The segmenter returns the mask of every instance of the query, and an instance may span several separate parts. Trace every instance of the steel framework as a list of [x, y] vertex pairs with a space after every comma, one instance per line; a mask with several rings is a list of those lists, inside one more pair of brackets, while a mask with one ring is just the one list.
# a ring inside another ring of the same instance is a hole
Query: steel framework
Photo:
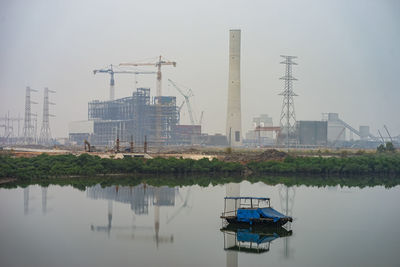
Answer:
[[[164, 144], [169, 143], [172, 137], [172, 131], [174, 127], [179, 121], [179, 107], [176, 106], [176, 98], [167, 96], [155, 97], [151, 102], [150, 93], [150, 89], [146, 88], [139, 88], [134, 92], [132, 96], [112, 101], [93, 101], [88, 103], [88, 119], [94, 121], [94, 135], [91, 143], [99, 145], [104, 145], [113, 146], [118, 136], [122, 143], [132, 139], [134, 143], [141, 144], [144, 142], [146, 136], [149, 141], [154, 144], [158, 143], [157, 132], [157, 125], [159, 119], [161, 123], [161, 139]], [[161, 111], [161, 118], [157, 118], [157, 105], [160, 105]]]
[[33, 104], [37, 104], [37, 102], [32, 101], [31, 98], [31, 92], [36, 92], [38, 91], [33, 89], [28, 86], [27, 88], [26, 86], [25, 106], [25, 110], [24, 125], [23, 131], [24, 143], [26, 144], [30, 144], [35, 142], [36, 140], [36, 132], [35, 125], [32, 120], [32, 116], [36, 116], [36, 114], [32, 113], [31, 110], [31, 105]]
[[295, 62], [291, 60], [297, 58], [296, 56], [292, 56], [280, 55], [285, 59], [279, 64], [285, 64], [285, 75], [279, 79], [284, 81], [284, 91], [278, 95], [283, 95], [283, 101], [281, 114], [280, 119], [280, 125], [282, 130], [282, 134], [286, 134], [286, 140], [288, 149], [290, 140], [295, 140], [296, 124], [296, 120], [294, 104], [294, 96], [298, 96], [293, 92], [293, 81], [298, 80], [292, 76], [292, 65], [299, 65]]
[[54, 105], [56, 104], [49, 101], [49, 93], [55, 93], [55, 91], [50, 90], [46, 87], [44, 90], [43, 112], [42, 124], [41, 129], [39, 140], [39, 143], [44, 144], [49, 144], [51, 140], [51, 132], [50, 128], [49, 117], [55, 117], [49, 113], [49, 105]]
[[[3, 128], [4, 130], [0, 136], [1, 142], [3, 144], [11, 144], [16, 143], [20, 141], [20, 131], [21, 127], [20, 126], [20, 122], [24, 119], [22, 119], [19, 114], [18, 117], [12, 117], [11, 118], [9, 110], [5, 116], [0, 118], [0, 128]], [[17, 126], [15, 126], [15, 123], [17, 123]]]

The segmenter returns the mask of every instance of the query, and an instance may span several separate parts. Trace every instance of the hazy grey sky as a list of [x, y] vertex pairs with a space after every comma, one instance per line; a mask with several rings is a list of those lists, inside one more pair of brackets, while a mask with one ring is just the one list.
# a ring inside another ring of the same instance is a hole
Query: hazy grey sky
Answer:
[[[50, 99], [58, 104], [50, 110], [57, 116], [51, 123], [53, 137], [67, 136], [67, 126], [70, 121], [87, 119], [87, 102], [96, 99], [104, 100], [108, 98], [109, 75], [93, 75], [92, 70], [111, 64], [155, 58], [160, 54], [177, 62], [177, 68], [167, 67], [163, 69], [163, 91], [165, 95], [177, 94], [173, 88], [167, 85], [167, 78], [191, 87], [195, 94], [195, 106], [198, 114], [204, 109], [203, 127], [207, 133], [225, 132], [228, 71], [228, 49], [229, 29], [238, 28], [242, 30], [242, 115], [244, 132], [251, 128], [251, 119], [262, 113], [270, 114], [278, 125], [282, 99], [278, 94], [283, 90], [283, 82], [278, 79], [284, 74], [284, 66], [279, 63], [281, 54], [297, 55], [299, 65], [294, 68], [294, 76], [300, 80], [293, 85], [298, 96], [295, 100], [297, 120], [321, 120], [321, 112], [339, 112], [341, 118], [356, 128], [360, 125], [370, 125], [373, 135], [386, 124], [395, 136], [400, 133], [399, 107], [400, 45], [400, 1], [395, 0], [269, 1], [209, 1], [159, 1], [41, 0], [1, 0], [0, 7], [0, 116], [9, 110], [13, 115], [24, 114], [25, 86], [41, 90], [33, 95], [33, 99], [40, 103], [33, 108], [41, 117], [44, 86], [57, 91]], [[134, 78], [129, 75], [118, 75], [116, 79], [116, 98], [131, 95]], [[138, 86], [150, 87], [155, 94], [155, 77], [141, 76]]]

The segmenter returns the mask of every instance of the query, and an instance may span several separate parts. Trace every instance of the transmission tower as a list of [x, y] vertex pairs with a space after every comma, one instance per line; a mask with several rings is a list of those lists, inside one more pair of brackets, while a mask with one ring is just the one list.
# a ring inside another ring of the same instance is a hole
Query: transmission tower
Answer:
[[50, 90], [46, 87], [44, 90], [43, 114], [41, 130], [39, 139], [39, 143], [44, 144], [49, 144], [51, 140], [51, 132], [49, 122], [49, 118], [50, 116], [54, 117], [54, 115], [49, 114], [49, 105], [55, 105], [55, 104], [49, 101], [49, 93], [55, 93], [55, 91]]
[[292, 76], [292, 65], [297, 65], [297, 63], [292, 61], [294, 59], [298, 57], [294, 56], [289, 56], [281, 55], [285, 60], [279, 63], [286, 65], [285, 69], [285, 76], [281, 77], [280, 80], [284, 80], [285, 84], [283, 93], [278, 94], [283, 96], [283, 101], [281, 114], [280, 119], [280, 124], [283, 134], [286, 134], [287, 147], [289, 150], [289, 140], [295, 138], [295, 130], [296, 119], [294, 105], [294, 96], [298, 96], [293, 92], [293, 81], [298, 80]]
[[37, 104], [37, 102], [32, 101], [31, 98], [31, 92], [36, 92], [38, 91], [30, 88], [31, 87], [26, 87], [25, 108], [24, 126], [23, 131], [24, 143], [26, 144], [30, 144], [34, 142], [36, 137], [35, 132], [35, 127], [33, 124], [32, 118], [35, 114], [34, 115], [31, 111], [31, 104]]
[[[20, 137], [20, 123], [23, 119], [18, 115], [18, 117], [10, 117], [10, 113], [9, 110], [5, 116], [0, 118], [1, 124], [0, 123], [0, 128], [4, 128], [4, 131], [1, 137], [4, 144], [9, 144], [16, 143]], [[15, 123], [16, 122], [17, 124], [17, 129], [14, 128], [16, 128]]]

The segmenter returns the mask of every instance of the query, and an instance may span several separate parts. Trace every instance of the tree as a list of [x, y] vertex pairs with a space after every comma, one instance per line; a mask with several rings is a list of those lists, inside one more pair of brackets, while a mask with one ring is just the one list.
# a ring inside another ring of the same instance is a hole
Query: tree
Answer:
[[395, 148], [392, 142], [387, 142], [386, 145], [386, 151], [389, 152], [395, 152]]

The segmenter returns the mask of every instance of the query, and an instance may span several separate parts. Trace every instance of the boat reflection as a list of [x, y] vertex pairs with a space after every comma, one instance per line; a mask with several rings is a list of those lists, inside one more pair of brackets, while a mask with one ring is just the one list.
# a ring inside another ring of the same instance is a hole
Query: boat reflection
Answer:
[[257, 254], [267, 252], [269, 251], [271, 242], [279, 238], [283, 237], [292, 236], [292, 230], [287, 230], [283, 227], [254, 226], [246, 228], [246, 227], [229, 224], [221, 229], [224, 235], [224, 251], [233, 251], [242, 252], [253, 253]]

